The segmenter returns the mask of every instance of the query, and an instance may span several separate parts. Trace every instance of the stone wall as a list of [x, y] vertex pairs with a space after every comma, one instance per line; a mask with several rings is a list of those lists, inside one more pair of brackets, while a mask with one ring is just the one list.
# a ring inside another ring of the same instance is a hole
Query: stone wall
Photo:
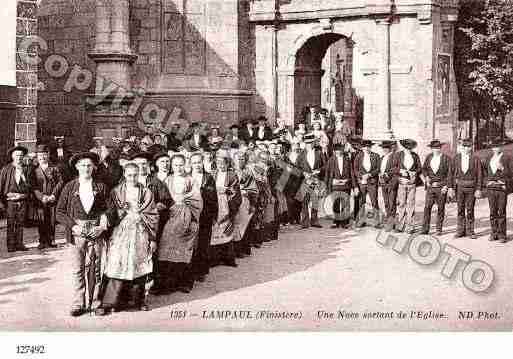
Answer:
[[145, 100], [157, 103], [171, 112], [176, 106], [182, 110], [182, 116], [186, 121], [236, 122], [239, 118], [249, 116], [252, 110], [253, 64], [252, 46], [253, 42], [248, 16], [248, 1], [226, 0], [207, 1], [191, 0], [184, 2], [180, 0], [139, 0], [132, 2], [131, 17], [131, 47], [139, 56], [132, 75], [134, 87], [145, 88], [147, 95]]
[[[358, 63], [352, 64], [358, 79], [358, 94], [364, 98], [363, 132], [365, 137], [375, 140], [388, 138], [387, 118], [390, 113], [393, 136], [397, 138], [413, 137], [419, 141], [419, 153], [427, 152], [427, 142], [438, 136], [454, 150], [455, 121], [457, 113], [457, 96], [451, 59], [453, 42], [452, 23], [457, 17], [457, 1], [428, 1], [406, 0], [396, 1], [397, 8], [393, 21], [389, 21], [390, 1], [326, 1], [321, 4], [296, 0], [290, 0], [281, 4], [280, 11], [278, 41], [278, 85], [277, 97], [279, 114], [290, 124], [298, 122], [298, 109], [305, 103], [315, 103], [319, 100], [320, 87], [317, 81], [305, 81], [304, 68], [313, 69], [315, 61], [323, 56], [325, 49], [323, 43], [335, 35], [351, 38]], [[250, 18], [256, 29], [257, 80], [255, 89], [262, 100], [257, 109], [274, 104], [272, 73], [267, 71], [273, 55], [269, 40], [272, 33], [268, 26], [275, 18], [273, 1], [262, 0], [253, 3]], [[389, 83], [387, 72], [387, 28], [390, 28], [390, 46]], [[440, 55], [449, 55], [445, 60], [445, 78], [440, 80]], [[440, 96], [441, 80], [445, 89]], [[443, 109], [438, 105], [443, 97]], [[390, 84], [390, 97], [386, 90]], [[308, 47], [317, 50], [308, 52]], [[313, 62], [308, 64], [308, 55]]]
[[[94, 36], [95, 15], [94, 0], [68, 1], [56, 0], [41, 0], [39, 9], [38, 20], [39, 35], [47, 42], [48, 51], [41, 55], [44, 64], [50, 55], [58, 55], [64, 58], [69, 66], [68, 71], [61, 77], [52, 76], [42, 65], [39, 69], [39, 80], [41, 84], [38, 94], [38, 115], [41, 141], [51, 142], [55, 135], [65, 135], [67, 144], [76, 149], [87, 147], [91, 132], [86, 122], [84, 102], [86, 93], [94, 93], [94, 79], [95, 63], [88, 58], [88, 53], [93, 46]], [[74, 88], [70, 91], [65, 91], [65, 86], [75, 65], [93, 72], [91, 85], [86, 90], [78, 90]]]
[[38, 50], [33, 47], [25, 47], [24, 40], [30, 36], [37, 35], [37, 0], [17, 0], [17, 26], [16, 30], [17, 34], [17, 69], [16, 78], [18, 98], [17, 99], [17, 110], [15, 130], [15, 142], [28, 148], [34, 150], [38, 133], [37, 132], [37, 84], [38, 80], [37, 73], [37, 67], [24, 60], [25, 56], [33, 55]]
[[[151, 102], [163, 107], [171, 114], [176, 107], [180, 109], [182, 118], [188, 121], [234, 122], [251, 115], [254, 107], [253, 91], [255, 84], [254, 57], [254, 32], [249, 23], [249, 0], [187, 0], [132, 0], [130, 4], [130, 48], [138, 56], [130, 71], [130, 76], [132, 88], [145, 94], [142, 108]], [[87, 56], [95, 46], [95, 0], [41, 0], [39, 15], [39, 33], [48, 42], [48, 52], [42, 57], [44, 62], [50, 54], [63, 56], [70, 65], [70, 70], [60, 78], [51, 77], [44, 68], [40, 68], [39, 74], [41, 85], [38, 102], [39, 108], [40, 137], [48, 141], [55, 135], [69, 135], [69, 143], [80, 148], [86, 147], [91, 136], [98, 132], [92, 126], [91, 116], [84, 106], [87, 96], [95, 93], [95, 81], [87, 89], [66, 91], [64, 87], [74, 65], [90, 70], [95, 78], [95, 63]], [[119, 126], [115, 126], [113, 131], [99, 131], [106, 135], [115, 134]], [[134, 115], [136, 121], [141, 119], [141, 110]]]
[[17, 5], [15, 1], [10, 1], [3, 5], [2, 11], [0, 11], [0, 20], [5, 28], [4, 32], [0, 38], [0, 47], [5, 50], [0, 58], [0, 122], [2, 138], [0, 141], [0, 165], [4, 165], [7, 161], [6, 151], [13, 146], [15, 137], [14, 133], [15, 127], [18, 97], [18, 91], [16, 85], [16, 52], [17, 28]]
[[6, 153], [9, 148], [13, 146], [15, 135], [15, 127], [18, 95], [17, 88], [13, 86], [0, 85], [0, 117], [2, 132], [2, 141], [0, 141], [0, 165], [5, 164], [8, 160]]

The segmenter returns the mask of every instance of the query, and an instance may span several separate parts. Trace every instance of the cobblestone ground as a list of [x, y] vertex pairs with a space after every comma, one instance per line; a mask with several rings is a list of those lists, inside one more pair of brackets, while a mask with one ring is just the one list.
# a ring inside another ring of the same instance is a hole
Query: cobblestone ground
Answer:
[[[26, 254], [16, 254], [0, 260], [0, 321], [2, 330], [136, 330], [141, 331], [164, 330], [168, 331], [197, 330], [446, 330], [511, 330], [513, 326], [513, 305], [511, 301], [513, 290], [513, 272], [511, 268], [513, 243], [502, 244], [488, 241], [489, 227], [487, 201], [479, 200], [477, 210], [479, 239], [452, 239], [455, 231], [455, 204], [449, 204], [444, 232], [439, 239], [441, 243], [448, 243], [478, 259], [488, 262], [495, 271], [494, 286], [486, 293], [476, 294], [465, 287], [461, 281], [462, 266], [458, 267], [455, 276], [449, 280], [440, 274], [446, 257], [442, 256], [435, 264], [423, 266], [413, 261], [408, 254], [398, 254], [388, 246], [383, 247], [375, 241], [379, 231], [372, 229], [341, 231], [329, 228], [330, 221], [323, 220], [324, 229], [300, 230], [294, 227], [283, 230], [278, 241], [268, 243], [260, 249], [255, 249], [252, 256], [239, 260], [239, 268], [215, 267], [204, 283], [198, 283], [191, 293], [148, 298], [152, 310], [148, 312], [123, 312], [100, 318], [86, 315], [79, 318], [71, 318], [68, 314], [70, 299], [70, 248], [63, 247], [42, 253], [35, 248]], [[250, 311], [251, 319], [205, 319], [202, 314], [220, 310]], [[301, 319], [256, 319], [259, 311], [277, 311], [300, 312]], [[444, 317], [437, 319], [409, 319], [410, 311], [418, 311], [442, 313]], [[489, 312], [489, 318], [467, 320], [458, 318], [459, 311]], [[363, 319], [364, 312], [394, 312], [394, 318]], [[338, 310], [361, 313], [358, 319], [337, 319]], [[334, 319], [318, 319], [318, 311], [334, 312]], [[34, 229], [28, 229], [26, 242], [35, 242], [37, 238]], [[511, 217], [513, 206], [510, 202], [508, 225], [509, 231], [513, 229]], [[406, 319], [398, 319], [396, 313], [401, 310], [407, 314]], [[186, 311], [186, 319], [177, 319], [179, 311]], [[423, 205], [419, 202], [419, 215]], [[496, 311], [498, 316], [491, 320]]]

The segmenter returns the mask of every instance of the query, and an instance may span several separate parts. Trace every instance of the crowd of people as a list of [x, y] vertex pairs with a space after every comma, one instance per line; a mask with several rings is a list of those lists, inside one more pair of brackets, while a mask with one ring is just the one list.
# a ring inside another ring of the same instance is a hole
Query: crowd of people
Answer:
[[[355, 225], [366, 226], [359, 216], [369, 197], [371, 210], [380, 212], [379, 192], [382, 197], [384, 216], [371, 224], [389, 231], [414, 233], [416, 192], [417, 186], [425, 186], [425, 206], [421, 233], [428, 234], [430, 230], [432, 206], [437, 205], [436, 233], [441, 234], [445, 217], [445, 206], [449, 198], [455, 198], [458, 210], [456, 237], [477, 237], [474, 228], [474, 205], [485, 189], [489, 203], [492, 232], [489, 239], [506, 242], [506, 206], [513, 166], [511, 158], [503, 152], [503, 143], [495, 141], [490, 155], [483, 161], [472, 152], [472, 141], [463, 139], [454, 158], [441, 151], [442, 143], [434, 138], [428, 146], [433, 150], [422, 162], [415, 150], [417, 143], [414, 139], [386, 140], [377, 143], [354, 136], [342, 117], [331, 122], [321, 117], [312, 116], [292, 131], [280, 119], [272, 129], [264, 117], [231, 125], [224, 134], [219, 126], [212, 125], [207, 134], [199, 123], [191, 123], [191, 132], [183, 138], [178, 137], [179, 122], [169, 134], [112, 139], [114, 145], [106, 145], [103, 138], [95, 138], [94, 147], [88, 151], [71, 154], [65, 146], [63, 137], [56, 137], [54, 146], [38, 144], [34, 161], [26, 161], [28, 150], [19, 145], [8, 152], [11, 162], [0, 170], [0, 208], [7, 214], [7, 247], [9, 252], [27, 250], [23, 242], [23, 225], [26, 211], [32, 206], [37, 219], [39, 234], [39, 250], [55, 246], [55, 227], [58, 222], [65, 227], [66, 240], [72, 249], [73, 300], [70, 315], [79, 316], [89, 311], [102, 315], [132, 307], [138, 310], [148, 310], [147, 294], [162, 295], [177, 291], [189, 293], [196, 281], [204, 281], [213, 266], [224, 265], [237, 268], [237, 259], [250, 255], [265, 242], [277, 240], [281, 228], [296, 225], [300, 228], [320, 228], [319, 209], [328, 194], [337, 193], [332, 203], [332, 228], [348, 229]], [[380, 155], [372, 150], [380, 146]]]

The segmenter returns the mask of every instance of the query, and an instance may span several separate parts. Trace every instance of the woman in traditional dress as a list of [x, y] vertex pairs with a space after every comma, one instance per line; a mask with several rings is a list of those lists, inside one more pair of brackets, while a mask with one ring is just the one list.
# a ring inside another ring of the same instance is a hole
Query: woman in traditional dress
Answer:
[[161, 292], [171, 292], [176, 289], [181, 292], [189, 293], [193, 284], [190, 274], [190, 266], [194, 250], [197, 243], [199, 227], [199, 220], [203, 205], [201, 194], [193, 184], [192, 177], [186, 173], [185, 167], [186, 159], [182, 154], [175, 154], [171, 159], [172, 173], [165, 181], [174, 203], [169, 211], [169, 219], [164, 227], [158, 250]]
[[156, 235], [158, 220], [158, 213], [156, 209], [152, 191], [138, 183], [139, 167], [130, 163], [124, 166], [124, 181], [113, 189], [111, 195], [113, 204], [117, 210], [120, 222], [114, 229], [107, 250], [107, 259], [105, 271], [106, 284], [105, 293], [100, 307], [96, 310], [95, 315], [102, 315], [108, 314], [119, 305], [124, 287], [131, 286], [135, 295], [135, 309], [147, 311], [148, 307], [145, 300], [147, 277], [153, 270], [152, 255], [157, 248]]
[[258, 205], [259, 209], [258, 214], [259, 217], [257, 221], [256, 227], [259, 237], [256, 243], [267, 242], [273, 239], [275, 216], [275, 198], [273, 195], [271, 188], [269, 174], [270, 176], [270, 165], [269, 167], [270, 156], [269, 152], [265, 150], [266, 151], [257, 151], [253, 162], [251, 168], [256, 181], [259, 193], [259, 198]]
[[[159, 215], [159, 220], [156, 238], [157, 245], [160, 241], [164, 227], [169, 218], [169, 209], [173, 203], [169, 190], [165, 182], [170, 174], [171, 161], [168, 153], [164, 152], [156, 153], [153, 158], [155, 166], [158, 170], [151, 177], [148, 186], [152, 191], [154, 195], [154, 199]], [[159, 280], [158, 259], [158, 255], [157, 251], [154, 255], [154, 268], [152, 277], [154, 282], [152, 288], [152, 293], [158, 293], [160, 285]]]
[[211, 128], [211, 132], [209, 136], [208, 137], [208, 141], [210, 145], [211, 146], [216, 149], [216, 150], [220, 148], [221, 144], [224, 142], [224, 138], [221, 135], [220, 129], [219, 125], [213, 125]]
[[235, 218], [235, 223], [238, 228], [240, 234], [239, 241], [235, 241], [235, 248], [236, 256], [240, 258], [251, 253], [251, 242], [253, 241], [254, 229], [254, 224], [253, 217], [257, 204], [258, 190], [254, 176], [251, 170], [247, 166], [247, 153], [240, 151], [236, 151], [233, 153], [234, 165], [234, 170], [239, 180], [240, 187], [242, 198], [242, 202]]
[[[285, 141], [279, 141], [276, 147], [275, 153], [273, 157], [274, 164], [275, 169], [273, 173], [272, 183], [276, 190], [277, 212], [278, 220], [279, 224], [286, 226], [289, 224], [289, 215], [288, 210], [287, 199], [284, 191], [289, 179], [289, 176], [283, 176], [284, 171], [288, 170], [286, 167], [287, 158], [286, 157], [290, 147], [289, 143]], [[286, 179], [286, 183], [280, 183], [280, 180]]]
[[210, 251], [213, 222], [217, 219], [218, 207], [218, 203], [216, 185], [214, 177], [209, 173], [204, 170], [203, 160], [204, 155], [200, 153], [196, 153], [191, 157], [192, 175], [194, 183], [197, 187], [201, 194], [203, 202], [203, 208], [200, 216], [199, 227], [198, 244], [193, 255], [192, 265], [195, 276], [195, 280], [203, 282], [210, 269]]
[[228, 150], [218, 150], [216, 157], [216, 170], [214, 175], [218, 197], [218, 215], [213, 228], [211, 245], [212, 245], [213, 264], [221, 263], [233, 267], [237, 266], [235, 258], [234, 241], [238, 241], [240, 234], [234, 222], [242, 202], [242, 197], [240, 189], [238, 177], [230, 168], [230, 154]]

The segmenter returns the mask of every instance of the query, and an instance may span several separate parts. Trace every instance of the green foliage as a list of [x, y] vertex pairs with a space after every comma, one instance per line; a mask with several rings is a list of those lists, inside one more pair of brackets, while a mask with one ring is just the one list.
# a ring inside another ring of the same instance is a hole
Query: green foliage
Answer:
[[480, 107], [478, 111], [482, 119], [484, 109], [489, 115], [494, 115], [502, 117], [513, 108], [513, 0], [463, 0], [461, 4], [459, 20], [455, 35], [455, 59], [456, 74], [460, 95], [462, 116], [466, 116], [470, 111], [474, 112], [477, 103]]

